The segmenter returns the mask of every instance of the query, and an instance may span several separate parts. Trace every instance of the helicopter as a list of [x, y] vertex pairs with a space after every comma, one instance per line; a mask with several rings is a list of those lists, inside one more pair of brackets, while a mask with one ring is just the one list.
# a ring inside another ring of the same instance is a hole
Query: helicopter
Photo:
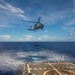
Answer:
[[37, 22], [29, 21], [25, 21], [25, 20], [23, 21], [28, 22], [35, 23], [34, 27], [30, 26], [31, 27], [27, 30], [35, 31], [39, 29], [43, 30], [44, 26], [41, 22], [40, 24], [40, 21], [41, 17], [39, 17]]
[[[27, 30], [33, 31], [37, 32], [35, 31], [39, 29], [43, 30], [44, 26], [41, 22], [40, 24], [41, 17], [39, 17], [37, 22], [32, 21], [28, 21], [24, 20], [22, 21], [28, 22], [35, 23], [33, 28], [31, 25], [30, 28]], [[37, 43], [34, 45], [37, 47], [39, 47], [39, 44]], [[38, 36], [38, 34], [36, 35]], [[38, 39], [38, 37], [36, 38]]]

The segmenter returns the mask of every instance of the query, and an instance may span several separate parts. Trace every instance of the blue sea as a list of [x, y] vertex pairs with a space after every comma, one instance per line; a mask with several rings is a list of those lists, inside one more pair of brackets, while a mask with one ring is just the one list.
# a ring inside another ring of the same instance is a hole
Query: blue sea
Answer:
[[14, 75], [15, 70], [16, 70], [19, 64], [23, 64], [29, 62], [57, 62], [66, 61], [75, 62], [75, 42], [38, 42], [39, 46], [40, 47], [37, 47], [35, 46], [36, 42], [0, 42], [0, 75]]

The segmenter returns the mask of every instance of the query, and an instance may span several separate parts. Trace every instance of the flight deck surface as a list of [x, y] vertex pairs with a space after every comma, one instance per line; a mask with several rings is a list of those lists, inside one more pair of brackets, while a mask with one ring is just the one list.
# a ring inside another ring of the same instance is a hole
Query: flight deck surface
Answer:
[[68, 62], [55, 62], [57, 63], [53, 62], [55, 63], [51, 62], [43, 63], [44, 62], [40, 63], [41, 62], [37, 63], [27, 63], [23, 66], [23, 70], [22, 70], [21, 74], [17, 74], [17, 73], [16, 71], [16, 75], [75, 75], [75, 64]]

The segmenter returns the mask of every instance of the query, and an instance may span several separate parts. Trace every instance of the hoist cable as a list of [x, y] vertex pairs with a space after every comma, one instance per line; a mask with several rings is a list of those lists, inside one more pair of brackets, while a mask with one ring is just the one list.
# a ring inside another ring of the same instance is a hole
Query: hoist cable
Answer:
[[38, 41], [38, 29], [37, 31], [37, 43]]

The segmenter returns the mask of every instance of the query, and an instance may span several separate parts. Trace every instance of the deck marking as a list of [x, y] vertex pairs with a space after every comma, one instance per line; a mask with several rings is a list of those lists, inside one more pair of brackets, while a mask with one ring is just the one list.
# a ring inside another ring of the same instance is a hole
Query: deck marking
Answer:
[[72, 69], [74, 67], [69, 67]]
[[44, 72], [43, 75], [47, 75], [45, 74], [51, 70], [48, 70]]
[[46, 69], [48, 68], [43, 68]]
[[23, 74], [22, 75], [26, 74], [25, 73], [25, 66], [24, 64]]
[[32, 68], [29, 69], [32, 70]]
[[53, 67], [51, 63], [47, 63], [60, 75], [62, 75], [54, 66]]
[[74, 71], [67, 70], [63, 70], [65, 71], [72, 72], [70, 73], [75, 73]]
[[40, 71], [42, 68], [39, 68]]
[[38, 68], [34, 68], [34, 70], [38, 70]]
[[33, 75], [35, 75], [34, 73]]
[[75, 64], [69, 63], [72, 65], [75, 67]]
[[56, 63], [50, 63], [53, 64], [66, 64], [68, 62], [60, 62], [62, 63], [58, 62]]
[[67, 75], [69, 74], [64, 74]]
[[28, 72], [30, 73], [29, 63], [28, 65], [27, 63]]

